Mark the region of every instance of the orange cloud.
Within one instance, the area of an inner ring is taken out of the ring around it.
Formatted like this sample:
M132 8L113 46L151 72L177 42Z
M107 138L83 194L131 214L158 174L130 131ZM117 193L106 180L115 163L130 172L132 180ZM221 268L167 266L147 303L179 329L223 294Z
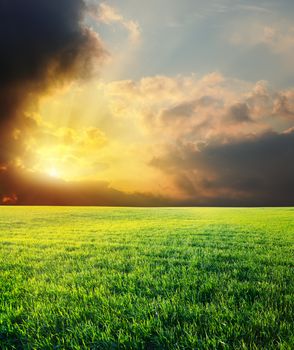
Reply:
M123 15L115 8L105 3L101 3L97 9L92 6L89 13L100 22L107 24L111 24L115 23L119 24L127 30L129 34L130 41L133 43L139 43L141 36L141 31L138 22L131 20L125 19Z
M16 194L12 194L10 195L3 195L2 198L2 204L7 205L13 205L18 203L18 198Z

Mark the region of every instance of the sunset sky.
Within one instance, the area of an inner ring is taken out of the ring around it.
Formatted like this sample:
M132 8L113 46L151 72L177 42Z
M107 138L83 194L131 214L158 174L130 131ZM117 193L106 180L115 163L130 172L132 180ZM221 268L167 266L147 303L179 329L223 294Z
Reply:
M102 1L64 0L2 0L0 4L0 200L2 204L73 205L216 205L238 206L269 205L294 205L294 45L294 0L268 1L232 0L149 0Z

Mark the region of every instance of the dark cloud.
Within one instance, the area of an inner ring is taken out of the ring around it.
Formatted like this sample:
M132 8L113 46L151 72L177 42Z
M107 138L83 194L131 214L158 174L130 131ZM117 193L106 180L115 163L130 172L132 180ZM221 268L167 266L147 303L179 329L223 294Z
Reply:
M248 105L245 103L238 103L233 105L229 108L229 110L227 116L230 121L239 123L246 122L252 122L252 119L250 115L250 111Z
M165 157L153 159L152 165L174 175L176 185L185 193L190 192L186 204L211 205L266 205L270 206L279 205L294 205L294 130L288 132L282 133L269 133L223 144L208 145L198 150L193 144L180 144L172 150L168 151Z
M76 78L87 77L91 69L94 59L99 59L105 54L98 38L91 30L82 24L83 17L86 7L83 0L1 0L0 5L0 46L1 50L0 65L0 163L9 162L17 147L21 149L21 142L12 137L13 130L20 127L28 104L37 104L38 95L48 91Z

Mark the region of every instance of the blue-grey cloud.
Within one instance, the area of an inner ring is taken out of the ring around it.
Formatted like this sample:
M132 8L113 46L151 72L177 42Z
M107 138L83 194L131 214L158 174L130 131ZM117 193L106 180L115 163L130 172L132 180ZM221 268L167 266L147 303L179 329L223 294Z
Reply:
M220 204L227 205L294 205L294 130L282 133L269 133L223 144L205 145L198 150L190 144L179 144L174 148L169 150L164 157L154 158L150 164L174 176L177 186L190 196L185 203L207 205L216 205Z

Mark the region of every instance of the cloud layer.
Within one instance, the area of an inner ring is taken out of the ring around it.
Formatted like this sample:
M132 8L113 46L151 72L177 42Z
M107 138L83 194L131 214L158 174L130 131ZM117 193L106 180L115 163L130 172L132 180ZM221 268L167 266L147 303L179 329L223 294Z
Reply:
M37 204L55 204L156 205L292 205L294 196L293 180L294 170L292 164L294 145L294 90L275 91L264 80L253 84L227 78L218 73L212 73L201 78L194 76L169 77L165 76L148 77L137 81L130 80L107 83L100 82L97 96L103 91L103 103L105 107L105 119L90 127L77 128L73 126L64 127L42 122L27 135L26 147L30 148L31 157L28 163L24 156L12 167L1 166L2 203ZM54 163L71 174L78 174L84 180L74 181L74 176L67 182L46 180L37 174ZM82 101L81 96L76 102L78 107ZM125 134L132 125L132 132ZM84 123L88 115L84 112ZM97 181L93 176L97 173ZM39 180L31 179L39 176Z
M202 78L188 77L169 78L164 76L144 79L138 82L128 81L113 84L109 89L120 107L114 110L119 117L128 116L137 117L141 126L156 146L153 150L153 156L149 164L164 173L179 203L199 205L293 205L293 186L294 170L291 159L294 155L294 133L293 129L294 117L294 90L275 91L264 80L252 85L226 78L217 73L213 73Z

